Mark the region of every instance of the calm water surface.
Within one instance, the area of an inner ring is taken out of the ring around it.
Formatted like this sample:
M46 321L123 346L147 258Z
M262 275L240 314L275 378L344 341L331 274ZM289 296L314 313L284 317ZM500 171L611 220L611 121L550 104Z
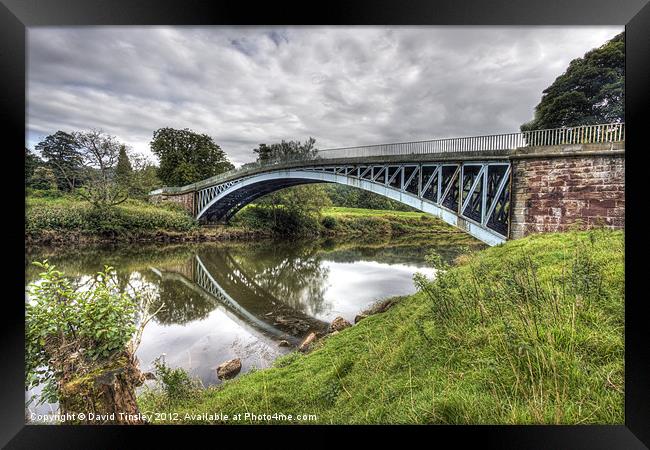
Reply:
M434 278L436 272L425 265L424 255L433 248L451 262L464 248L442 237L421 242L411 238L371 243L326 240L297 242L273 241L224 244L203 243L199 244L129 245L67 249L35 248L27 253L27 262L47 259L82 287L105 264L115 267L117 280L123 288L138 292L150 300L154 310L164 304L162 311L146 326L137 354L142 371L152 370L153 360L162 355L169 366L184 368L206 386L218 383L216 367L227 359L242 358L242 372L255 368L268 367L279 355L290 352L309 331L324 331L335 317L342 316L352 323L356 314L380 299L415 292L412 276L418 271ZM26 269L28 283L38 278L39 268L28 265ZM279 340L289 340L291 347L279 347Z

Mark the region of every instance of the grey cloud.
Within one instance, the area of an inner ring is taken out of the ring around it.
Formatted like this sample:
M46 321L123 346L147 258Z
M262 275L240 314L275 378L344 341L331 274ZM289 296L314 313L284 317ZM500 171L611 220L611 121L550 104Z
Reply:
M520 124L530 119L543 90L564 71L569 62L623 30L616 27L169 27L78 27L70 28L32 28L28 30L28 143L32 148L39 138L59 130L100 128L145 153L154 130L161 127L188 128L211 135L237 164L253 160L252 148L263 142L314 137L321 148L328 147L517 131Z

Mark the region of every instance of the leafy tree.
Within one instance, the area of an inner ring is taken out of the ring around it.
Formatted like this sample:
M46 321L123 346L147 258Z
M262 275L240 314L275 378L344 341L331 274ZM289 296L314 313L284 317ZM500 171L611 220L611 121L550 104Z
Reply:
M189 184L227 171L235 167L229 161L225 152L206 134L200 134L187 129L179 130L171 128L160 128L153 133L153 139L150 144L152 152L160 159L160 165L158 171L158 176L163 183L167 185L179 186Z
M121 186L129 189L132 181L133 169L126 150L126 146L121 145L119 151L115 173L116 182Z
M533 120L522 125L522 131L616 122L623 122L624 116L625 44L623 31L602 46L586 53L583 58L574 59L564 74L560 75L553 84L544 90L541 102L536 106Z
M36 168L30 180L29 186L34 189L41 190L54 191L58 191L57 179L51 167L42 165Z
M290 187L264 196L249 208L244 209L238 217L243 223L254 228L270 229L274 233L282 235L299 235L314 234L318 232L319 226L320 212L323 207L330 206L331 202L326 194L322 185L313 184Z
M58 382L64 376L66 361L73 353L93 360L106 359L119 352L124 350L136 330L137 301L125 293L116 290L113 284L113 270L109 266L97 274L92 290L85 292L75 291L70 281L59 271L46 262L34 263L44 270L40 275L40 282L29 284L30 301L26 303L26 388L32 387L42 383ZM60 385L50 394L60 395Z
M85 132L77 132L73 134L84 164L87 181L79 191L80 195L96 207L102 208L123 203L128 197L128 190L119 184L116 179L116 166L118 162L120 151L124 146L114 137L97 130Z
M287 235L304 234L317 231L320 212L323 207L332 205L330 199L326 193L323 185L310 184L306 185L290 187L267 195L258 200L253 208L243 214L245 221L255 221L249 225L271 228L276 233ZM304 144L299 141L283 141L272 145L261 144L253 151L258 154L257 161L264 162L276 159L311 158L316 157L315 139L310 137Z
M269 145L265 144L261 144L255 149L253 151L258 154L257 161L262 162L278 159L312 159L316 157L318 151L315 145L316 140L311 136L304 144L299 141L285 141L283 140L279 143Z
M157 167L147 156L133 152L129 157L132 163L133 172L130 187L130 195L137 198L144 199L148 198L148 193L162 186L162 183L157 175Z
M25 147L25 186L30 186L31 184L32 178L37 167L42 166L43 162L37 155Z
M121 286L113 268L107 266L95 276L92 284L87 288L75 288L69 279L46 261L33 263L43 270L38 280L28 285L28 299L25 305L25 364L25 389L44 384L40 401L58 402L62 414L76 413L92 411L99 415L109 415L116 412L137 415L136 388L144 381L135 354L145 326L159 310L151 314L149 298L138 293L131 295ZM143 423L140 419L122 418L115 414L102 422L126 424ZM79 416L75 423L97 423Z
M52 169L55 175L59 189L65 191L72 191L81 184L82 164L82 156L79 151L78 143L73 135L62 131L59 131L47 137L36 145L35 149L41 153L42 157L46 159L48 164Z

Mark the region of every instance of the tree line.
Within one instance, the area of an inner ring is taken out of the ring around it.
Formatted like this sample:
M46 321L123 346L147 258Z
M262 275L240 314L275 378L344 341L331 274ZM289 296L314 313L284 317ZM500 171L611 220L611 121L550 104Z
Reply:
M234 168L227 155L210 136L185 129L180 130L167 127L156 130L150 143L151 150L159 159L158 166L146 156L135 152L115 137L98 130L75 132L58 131L46 137L35 146L36 153L25 147L25 182L28 193L40 192L52 195L69 194L77 195L99 208L117 205L129 198L146 199L149 192L163 186L181 186L208 178ZM265 207L270 220L275 224L283 217L288 215L301 219L324 206L369 207L377 209L404 209L404 206L375 194L342 186L315 186L311 185L292 188L271 194L255 202ZM316 140L312 136L304 142L293 140L270 144L263 143L252 150L258 163L278 159L309 158L317 155Z
M145 155L135 152L115 137L98 130L68 133L60 130L46 137L35 146L36 153L25 147L25 184L28 192L41 191L77 195L98 207L114 206L121 203L130 197L145 199L150 191L165 185L183 185L221 173L234 167L223 150L207 135L194 132L188 129L178 130L170 128L162 128L155 131L150 145L152 151L160 160L159 166Z

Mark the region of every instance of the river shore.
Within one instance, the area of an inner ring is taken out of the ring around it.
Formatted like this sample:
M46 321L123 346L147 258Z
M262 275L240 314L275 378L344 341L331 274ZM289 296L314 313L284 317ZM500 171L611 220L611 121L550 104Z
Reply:
M623 422L624 234L616 231L598 230L536 235L461 256L454 267L446 269L435 281L416 279L420 292L403 298L383 313L371 315L344 329L315 342L307 353L295 351L277 359L272 368L253 371L217 386L197 390L186 398L170 401L160 389L147 389L138 399L140 410L148 414L163 410L181 419L160 418L153 423L227 423L222 420L205 419L202 413L216 412L233 417L245 411L271 418L242 420L237 423L288 423L277 414L315 417L310 423L563 424L619 424ZM183 419L190 411L197 419Z
M28 198L26 216L25 241L27 246L45 245L58 246L130 242L178 242L212 242L240 240L244 241L277 238L268 227L247 225L235 217L231 224L200 225L182 210L172 205L159 206L140 201L133 200L102 212L94 210L88 205L75 199L65 198L48 199L38 198ZM319 217L310 228L291 238L312 238L354 236L387 236L444 234L462 237L467 235L431 215L418 212L329 207L323 208Z

